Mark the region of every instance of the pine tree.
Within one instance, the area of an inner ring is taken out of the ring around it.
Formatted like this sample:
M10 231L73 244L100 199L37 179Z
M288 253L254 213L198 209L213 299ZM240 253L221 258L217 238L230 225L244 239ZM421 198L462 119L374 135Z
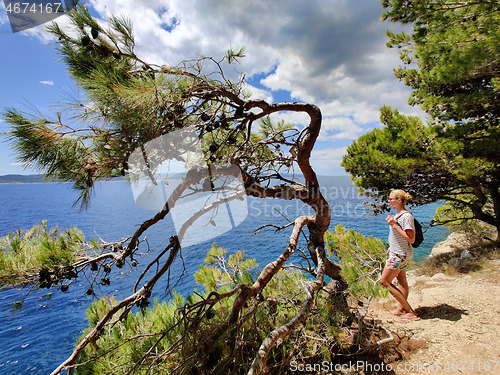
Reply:
M82 91L82 96L66 111L49 116L25 113L13 108L4 112L4 120L12 126L7 135L21 161L27 165L41 169L50 177L71 182L81 193L79 200L83 207L89 204L96 181L124 175L134 181L136 170L148 176L151 184L159 183L155 169L162 160L164 148L147 149L152 141L169 149L171 159L188 164L190 168L165 203L153 217L143 222L129 238L107 243L91 242L92 251L78 257L71 269L77 276L87 272L92 283L110 283L108 275L113 268L134 267L141 250L156 251L155 258L137 278L132 294L123 300L98 305L105 313L92 315L93 325L80 340L73 353L54 373L75 365L89 344L99 347L99 339L119 321L126 322L133 307L144 309L149 305L152 291L160 278L169 276L172 263L179 255L182 235L189 225L210 210L214 212L230 198L222 197L192 216L178 232L167 240L163 250L150 249L143 235L168 215L182 197L200 190L218 192L217 178L241 175L244 194L255 197L299 200L313 209L312 215L298 217L279 230L291 229L290 239L277 259L264 267L254 280L244 276L226 293L214 292L186 307L191 313L186 319L210 319L203 314L212 304L230 302L221 319L202 335L194 337L190 345L197 348L195 367L189 368L191 362L185 358L186 372L213 370L215 365L223 373L228 373L236 361L252 373L260 373L265 367L268 356L275 343L297 330L310 314L315 296L323 286L325 274L331 277L333 288L341 292L344 286L339 266L329 259L325 252L324 235L330 223L330 207L321 192L317 177L309 161L322 121L320 108L309 103L272 103L251 99L245 93L243 75L237 80L227 79L222 67L224 62L233 63L244 56L244 50L230 51L221 59L206 57L172 66L150 64L136 54L133 31L129 20L112 16L106 24L98 23L83 6L77 5L68 13L73 29L62 29L55 23L48 28L59 40L59 50L75 83ZM246 320L253 316L266 285L274 278L297 249L299 235L306 226L308 230L308 259L313 280L304 284L302 306L286 324L273 328L263 337L258 351L249 354L255 358L236 358L232 350L225 351L223 359L219 350L222 344L233 349ZM268 116L281 111L303 112L309 116L309 123L302 129L280 123L270 124ZM186 144L201 142L202 164L184 159ZM129 365L132 372L152 353L138 349ZM189 136L177 138L177 144L165 136L188 129L192 131ZM135 154L144 161L142 165L132 164ZM201 164L208 165L208 174L201 173ZM296 175L299 171L302 181L283 176ZM156 360L169 360L159 353ZM94 290L90 287L86 293L93 296ZM237 191L231 199L241 197ZM170 350L178 349L175 342Z
M392 188L402 187L411 191L420 204L446 199L458 214L451 218L439 218L442 224L472 220L478 220L493 226L500 237L500 155L498 146L500 133L500 63L498 59L500 52L500 13L497 1L466 2L451 0L419 0L410 2L403 0L385 0L381 2L387 10L383 18L390 21L413 25L412 34L404 32L397 34L388 31L389 47L398 48L403 66L395 69L395 75L406 85L413 89L408 103L419 106L430 115L429 123L425 125L417 119L404 116L384 106L381 111L381 122L386 126L362 137L351 145L343 162L346 169L356 180L358 186L379 199L384 198Z

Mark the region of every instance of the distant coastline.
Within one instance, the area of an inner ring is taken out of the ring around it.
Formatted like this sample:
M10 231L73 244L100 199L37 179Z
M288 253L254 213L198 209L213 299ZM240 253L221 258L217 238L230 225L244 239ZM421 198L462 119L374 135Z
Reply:
M46 178L44 174L32 174L28 175L12 174L5 175L0 175L0 184L19 184L42 183L63 183L69 181L65 181L51 178ZM109 181L123 181L125 177L119 176L121 177L114 177L109 179Z
M44 174L33 174L29 175L12 174L0 175L0 184L4 184L25 183L45 183L54 182L56 181L46 179Z
M46 179L45 174L32 174L28 175L14 174L9 174L5 175L0 175L0 184L16 184L39 183L47 183L62 182L61 180L51 179ZM299 174L283 174L282 176L286 178L299 178L303 176ZM343 176L328 176L318 175L319 178L339 177L350 178L347 175ZM115 177L110 179L112 181L120 181L125 179L122 177ZM174 178L178 178L184 176L181 174L176 174Z

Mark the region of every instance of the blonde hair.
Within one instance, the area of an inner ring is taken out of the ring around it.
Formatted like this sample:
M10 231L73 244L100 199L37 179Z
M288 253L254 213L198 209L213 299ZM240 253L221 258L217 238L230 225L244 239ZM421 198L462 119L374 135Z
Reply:
M405 205L410 199L414 198L411 195L403 190L399 189L395 190L393 190L392 193L398 199L400 199Z

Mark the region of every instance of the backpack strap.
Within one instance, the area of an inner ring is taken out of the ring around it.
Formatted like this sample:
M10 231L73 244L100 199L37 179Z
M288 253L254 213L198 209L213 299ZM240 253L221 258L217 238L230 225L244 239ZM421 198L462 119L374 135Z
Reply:
M406 211L402 212L401 214L397 215L396 215L393 217L397 220L396 221L406 213L407 213L413 216L411 213L412 212Z

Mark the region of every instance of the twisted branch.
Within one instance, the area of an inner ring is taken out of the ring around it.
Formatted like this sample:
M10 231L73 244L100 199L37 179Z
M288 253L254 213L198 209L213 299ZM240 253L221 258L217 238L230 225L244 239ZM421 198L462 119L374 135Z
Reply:
M306 286L306 296L302 307L298 314L294 317L286 324L269 333L262 343L258 350L257 354L247 375L259 375L265 367L268 355L270 351L277 341L289 335L297 329L299 325L303 324L309 315L314 303L314 298L315 294L324 284L325 265L323 261L324 257L320 254L318 254L318 260L319 264L316 279L314 282L308 282ZM316 253L324 253L324 249L318 248Z
M174 237L167 248L170 248L170 256L160 270L139 290L133 294L121 301L107 312L96 325L83 339L75 348L72 354L51 373L51 375L56 375L61 373L61 371L67 368L72 368L81 353L89 343L95 343L98 338L99 338L104 327L113 317L113 316L123 308L130 308L139 302L145 299L148 299L154 286L157 282L170 267L175 259L180 248L178 240Z

